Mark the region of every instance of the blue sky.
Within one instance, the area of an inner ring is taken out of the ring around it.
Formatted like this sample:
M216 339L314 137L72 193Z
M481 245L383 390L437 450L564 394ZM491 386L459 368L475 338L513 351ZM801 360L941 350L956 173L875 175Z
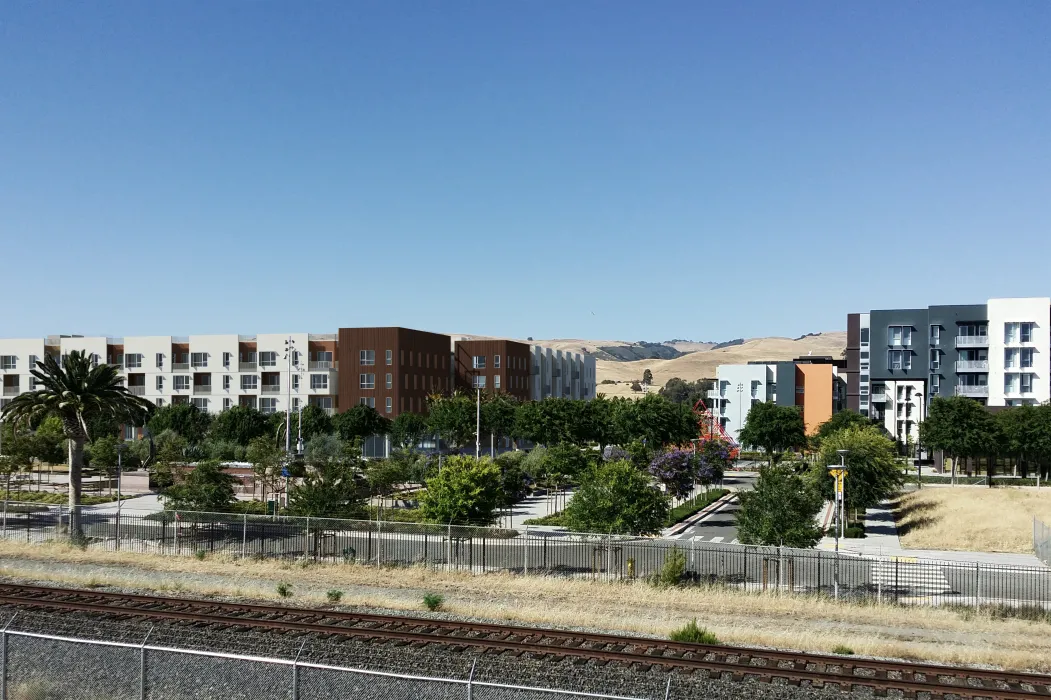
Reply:
M1051 294L1046 268L1051 254L1051 2L834 3L572 2L120 2L54 3L14 0L0 5L0 263L5 301L0 336L21 337L63 332L113 335L330 331L340 326L401 325L431 330L512 336L713 340L844 328L848 311Z

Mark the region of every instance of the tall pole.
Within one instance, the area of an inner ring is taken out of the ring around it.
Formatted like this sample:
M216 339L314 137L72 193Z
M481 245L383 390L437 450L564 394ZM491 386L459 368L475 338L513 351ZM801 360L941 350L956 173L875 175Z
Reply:
M742 408L743 400L743 395L744 385L740 381L737 386L738 399L739 417L737 432L738 440L738 444L740 441L740 433L743 428Z
M477 389L476 419L476 460L480 458L480 386Z
M286 415L285 448L286 458L290 451L290 432L291 388L292 378L291 380L292 360L292 339L290 335L286 342L287 378L286 376L287 388Z

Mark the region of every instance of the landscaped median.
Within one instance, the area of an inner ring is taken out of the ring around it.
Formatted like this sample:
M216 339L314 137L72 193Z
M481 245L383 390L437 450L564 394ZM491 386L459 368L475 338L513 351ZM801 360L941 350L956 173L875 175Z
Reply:
M703 517L717 510L727 503L736 498L735 494L726 489L712 489L698 495L670 511L668 521L668 526L673 528L669 534L674 535L689 525Z

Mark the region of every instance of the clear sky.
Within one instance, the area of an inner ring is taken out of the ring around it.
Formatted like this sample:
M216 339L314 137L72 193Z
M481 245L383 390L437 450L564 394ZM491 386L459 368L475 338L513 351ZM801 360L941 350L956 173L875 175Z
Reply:
M0 9L0 337L31 337L53 333L129 335L237 332L332 331L340 326L401 325L439 331L515 336L711 340L843 329L848 311L1051 294L1051 2L683 2L591 1L267 2L256 0L64 3L5 0Z

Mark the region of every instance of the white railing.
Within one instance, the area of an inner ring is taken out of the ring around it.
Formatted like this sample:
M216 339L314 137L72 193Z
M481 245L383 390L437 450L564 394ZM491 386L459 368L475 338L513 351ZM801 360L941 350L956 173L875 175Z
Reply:
M875 403L885 403L888 399L888 395L884 392L880 392L876 393L871 393L870 400Z
M135 385L133 386L129 386L128 389L131 394L137 396L144 396L146 392L146 388L145 385Z
M989 367L988 360L977 360L971 361L961 360L956 362L956 371L988 371Z
M242 384L240 388L242 392L243 391L258 391L258 384L246 385Z
M211 394L211 384L208 385L194 385L193 390L194 394Z
M988 385L956 385L955 390L956 395L972 397L985 397L989 395L989 389Z
M188 371L190 368L190 363L172 363L172 371Z
M708 390L707 395L707 399L719 399L723 398L723 397L719 390L711 389L713 390Z
M252 372L257 371L258 367L257 362L238 362L238 372Z
M317 370L328 370L336 368L338 363L334 361L312 361L308 363L308 369L312 371Z
M956 336L955 341L955 345L957 348L962 347L983 347L989 345L988 336Z
M268 385L264 384L261 388L261 392L264 393L273 394L280 393L281 389L280 385Z
M20 386L3 386L3 396L17 396L20 392Z

